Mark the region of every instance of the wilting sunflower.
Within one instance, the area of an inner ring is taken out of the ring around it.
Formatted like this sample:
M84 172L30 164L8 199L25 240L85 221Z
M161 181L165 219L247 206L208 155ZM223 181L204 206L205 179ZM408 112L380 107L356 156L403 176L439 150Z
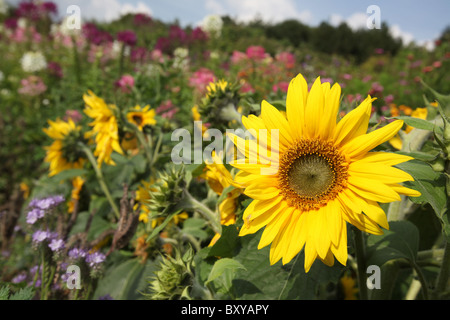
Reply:
M85 182L85 181L82 177L78 176L72 180L72 185L73 187L71 193L71 198L68 204L68 211L69 213L73 213L75 209L75 205L77 204L80 199L80 197L81 191Z
M69 118L67 122L60 119L53 121L49 120L49 128L44 128L43 130L50 138L54 139L53 143L49 146L44 148L47 150L45 161L50 164L50 169L49 176L53 176L65 170L82 168L85 161L84 153L78 147L78 142L84 142L84 137L80 126L76 126L74 122Z
M304 248L305 257L304 268L307 273L317 257L329 266L334 265L334 257L345 266L347 259L347 222L368 233L383 234L382 228L388 229L387 217L377 202L386 203L400 200L400 195L419 196L420 192L401 186L401 182L414 180L410 175L392 166L413 159L407 156L384 152L369 152L375 147L392 138L402 128L403 122L398 120L367 134L372 100L370 96L337 123L336 119L339 107L341 88L337 83L331 89L329 83L321 83L318 77L308 93L308 85L301 74L290 82L286 104L286 117L266 101L262 102L261 117L251 116L242 118L243 124L256 139L246 141L234 135L230 135L236 145L248 160L254 159L256 151L257 161L233 162L233 166L241 170L234 180L245 187L244 193L254 199L243 214L244 224L240 231L241 236L254 233L265 226L257 249L270 245L270 263L274 264L281 259L284 264L288 263ZM279 139L271 139L271 132L279 135ZM266 131L268 138L263 140Z
M210 187L217 195L221 196L225 189L231 186L235 187L227 193L227 195L221 202L218 207L220 218L220 224L226 226L236 223L236 215L237 203L236 199L242 194L242 189L235 183L231 174L224 165L219 157L214 152L212 156L212 161L206 161L206 166L204 172L200 177L205 179ZM220 238L220 234L218 232L213 238L210 243L211 246Z
M149 104L143 108L139 106L135 106L134 108L127 112L127 120L135 125L139 128L139 130L143 131L144 127L148 125L154 125L156 124L156 120L154 119L155 115L155 110L150 108Z
M86 104L84 111L90 118L95 120L89 125L93 127L88 134L89 138L95 136L96 147L93 155L96 156L99 167L101 167L102 163L113 165L116 163L110 158L113 151L123 154L119 141L118 124L116 114L118 111L116 106L111 104L107 104L104 100L95 95L92 91L88 91L89 94L84 94L83 98Z

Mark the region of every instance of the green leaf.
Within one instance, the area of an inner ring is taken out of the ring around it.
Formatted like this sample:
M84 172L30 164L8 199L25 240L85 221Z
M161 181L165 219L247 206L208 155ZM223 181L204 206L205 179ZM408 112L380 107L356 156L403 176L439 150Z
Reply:
M441 127L437 126L433 122L421 119L408 116L399 116L397 117L393 117L393 119L403 120L406 124L412 127L419 129L431 131L437 130L440 133L444 132L443 131Z
M9 286L5 286L0 288L0 300L8 300L9 296L10 290Z
M425 162L430 162L436 160L439 155L439 152L435 152L434 154L426 153L428 152L416 151L406 152L402 151L398 151L394 153L396 153L409 156L415 158L413 159L419 160Z
M446 182L445 176L441 173L435 171L426 163L416 160L412 160L395 166L411 175L414 179L414 181L410 181L404 182L404 185L421 192L421 197L410 197L411 201L420 204L429 203L432 207L438 217L442 220L443 215L447 209L447 205Z
M78 176L82 176L86 174L87 172L87 170L83 169L68 169L70 170L65 170L50 178L49 179L50 181L54 183L66 180L72 179Z
M390 230L386 230L383 235L369 235L367 239L367 265L376 265L380 267L388 261L394 259L404 258L411 262L415 262L419 246L419 232L416 226L412 223L408 221L394 221L390 223Z
M204 219L198 218L189 218L183 222L183 227L182 232L191 235L203 241L204 240L208 237L208 233L203 229L206 227L206 222Z
M183 210L180 209L175 211L166 217L164 221L154 229L153 229L151 234L147 237L146 242L150 241L152 239L158 235L167 225L172 219L172 218L178 214Z
M21 289L10 297L9 300L30 300L33 298L34 294L34 288L30 287L26 287Z
M146 264L142 263L140 259L136 258L134 259L128 259L112 266L107 269L103 277L99 280L97 288L93 297L97 298L108 294L116 300L126 300L137 299L141 297L139 290L143 290L143 280L157 269L148 260ZM150 267L146 265L150 263Z
M220 277L226 273L233 273L238 269L242 269L246 270L244 266L239 262L230 258L224 258L217 260L211 271L205 284L207 284L215 280Z
M233 257L235 253L236 249L239 244L238 234L239 232L235 225L230 225L228 226L222 226L222 232L221 236L217 241L211 248L208 254L209 257Z
M337 262L331 267L327 266L318 259L314 262L309 272L305 274L304 265L304 254L303 250L289 263L285 265L280 261L271 266L269 256L270 248L266 247L259 250L257 248L262 233L261 231L253 235L249 235L242 238L242 247L235 259L240 262L247 269L244 271L239 269L233 282L233 291L238 299L255 299L259 300L262 299L299 300L297 299L308 300L317 299L319 288L331 282L337 282L344 267Z

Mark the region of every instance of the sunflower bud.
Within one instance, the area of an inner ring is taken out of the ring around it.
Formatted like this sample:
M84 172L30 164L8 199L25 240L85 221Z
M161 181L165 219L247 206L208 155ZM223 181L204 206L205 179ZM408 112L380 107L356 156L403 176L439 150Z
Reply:
M193 263L194 253L191 247L182 257L179 250L175 250L175 258L168 256L162 257L161 265L161 269L155 272L155 276L149 284L150 294L146 295L150 300L171 300L185 298L189 298L188 291L192 285L194 276L193 272L194 262Z
M215 128L221 129L229 127L229 122L236 121L240 123L242 115L236 110L241 98L239 91L240 86L236 84L231 84L223 80L222 80L209 84L207 88L208 92L199 105L199 112L203 121L210 123Z
M185 175L185 171L184 167L177 168L175 167L171 167L161 174L159 184L155 186L155 190L150 192L151 198L148 205L148 208L153 217L157 217L166 216L172 213L183 198L184 196L184 190L186 186Z

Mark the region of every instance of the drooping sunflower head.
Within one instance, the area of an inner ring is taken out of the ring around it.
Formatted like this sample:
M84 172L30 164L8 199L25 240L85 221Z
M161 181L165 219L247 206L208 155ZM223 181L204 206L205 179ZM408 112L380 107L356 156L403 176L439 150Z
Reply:
M78 176L72 180L72 185L73 187L71 193L71 198L68 204L68 212L72 214L75 210L75 208L78 203L80 199L81 192L85 181L82 177Z
M85 143L85 138L80 126L78 126L69 118L67 122L60 119L54 121L48 120L49 126L50 127L42 129L48 136L54 140L52 144L46 148L47 152L45 160L50 164L50 171L49 176L53 176L65 170L78 168L82 167L85 161L85 155L79 146L79 142Z
M94 153L97 158L98 165L100 166L104 163L111 165L115 164L111 157L112 152L115 151L118 153L123 154L119 141L119 134L118 115L117 117L118 110L117 106L111 104L107 104L104 100L94 94L94 93L90 91L83 96L86 105L84 112L94 121L89 124L94 128L88 133L89 138L95 136L96 147Z
M244 193L254 200L243 213L244 224L240 232L241 236L253 233L264 227L258 249L271 244L270 261L272 265L281 259L286 264L303 249L305 253L305 268L307 272L316 258L331 266L335 258L345 266L347 259L347 222L371 234L382 234L382 228L389 228L385 213L378 204L401 200L399 195L420 196L417 191L404 187L399 183L413 180L412 176L392 166L413 159L407 156L384 152L370 152L376 147L392 138L403 125L403 121L395 121L379 129L367 133L373 99L369 96L357 107L336 123L338 114L341 89L338 84L321 83L319 77L309 90L303 75L299 75L290 82L286 103L286 114L283 114L267 102L263 100L260 117L253 115L242 118L242 122L255 139L247 141L233 134L229 135L239 150L246 156L245 161L237 160L231 164L241 170L236 176L235 181L245 187Z
M143 131L146 126L151 126L156 124L155 115L155 110L150 108L149 104L148 106L142 107L138 105L128 111L126 115L128 122L132 123L139 128L139 130Z
M241 96L239 92L239 85L222 80L210 83L207 87L207 93L198 106L198 111L203 121L210 123L213 128L223 129L229 126L230 122L240 122L241 114L237 111Z

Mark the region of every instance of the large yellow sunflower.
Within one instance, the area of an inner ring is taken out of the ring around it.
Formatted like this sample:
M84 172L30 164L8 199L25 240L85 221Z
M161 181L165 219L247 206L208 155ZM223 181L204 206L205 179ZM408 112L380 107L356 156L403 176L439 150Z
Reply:
M45 159L44 161L50 164L50 168L49 176L53 176L65 170L82 168L85 161L84 155L77 147L77 143L84 139L80 126L76 126L74 122L69 118L67 122L60 119L54 121L48 120L49 128L44 128L43 130L50 138L54 139L53 143L49 146L44 148L47 150Z
M389 227L385 213L378 204L400 200L400 194L419 197L420 192L401 186L401 182L414 180L410 175L392 166L413 159L407 156L383 152L369 152L375 147L392 138L403 125L403 121L395 121L377 130L367 133L372 100L370 96L337 123L341 87L336 83L331 89L329 83L322 83L318 77L308 93L308 85L301 74L290 82L287 95L285 116L266 101L262 102L261 117L251 116L242 118L243 125L257 138L246 142L235 135L230 135L236 145L246 156L246 163L236 159L231 165L241 170L234 180L245 187L244 193L254 199L244 212L244 224L240 231L241 236L254 233L265 226L257 249L270 245L270 263L274 264L281 259L283 264L289 263L304 247L305 258L304 267L307 273L317 257L331 267L335 258L345 266L347 259L347 222L368 233L380 234ZM271 139L272 128L278 131L279 139ZM264 132L269 132L264 140ZM259 161L247 161L255 158Z
M89 125L93 127L88 134L89 138L95 136L96 147L93 155L96 156L99 167L104 163L111 165L115 164L111 157L113 151L123 154L119 141L118 125L116 115L117 109L116 105L108 104L102 99L95 95L92 91L88 91L89 94L84 94L83 98L86 104L84 111L90 118L95 120Z

